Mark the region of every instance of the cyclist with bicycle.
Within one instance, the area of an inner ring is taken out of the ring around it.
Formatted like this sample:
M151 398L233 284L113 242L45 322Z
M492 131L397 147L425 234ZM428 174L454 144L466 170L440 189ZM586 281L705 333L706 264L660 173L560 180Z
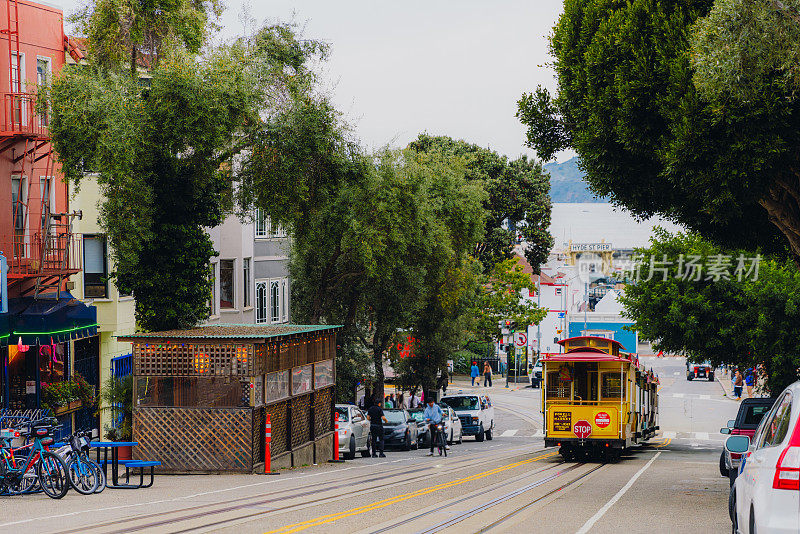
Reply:
M442 422L443 418L443 412L440 406L435 403L433 394L429 396L426 394L428 398L423 414L425 421L429 423L429 428L431 429L430 450L428 456L433 456L434 447L438 444L439 437L438 424Z

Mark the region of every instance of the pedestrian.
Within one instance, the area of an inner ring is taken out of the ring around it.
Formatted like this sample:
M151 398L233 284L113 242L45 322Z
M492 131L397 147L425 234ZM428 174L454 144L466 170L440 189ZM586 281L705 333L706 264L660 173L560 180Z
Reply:
M392 405L391 407L394 408L398 408L398 405L397 400L394 393L391 393L390 396L390 401Z
M480 372L476 362L472 362L471 371L472 385L474 388L475 384L475 379L479 377Z
M383 405L385 409L389 409L393 408L391 401L389 395L385 396Z
M747 388L747 392L748 398L752 398L752 394L755 381L755 376L752 368L746 369L745 383Z
M403 409L407 409L408 407L406 403L406 399L402 393L400 393L397 399L398 407L399 408Z
M438 384L440 390L442 390L442 394L444 395L448 386L449 382L449 375L446 368L442 369Z
M733 381L734 387L734 395L736 398L736 400L741 400L742 389L744 382L741 373L737 368Z
M491 367L488 362L485 362L483 370L484 380L484 387L487 387L488 382L488 387L492 387L492 371Z
M379 451L379 457L385 457L384 450L384 434L383 423L388 422L380 405L376 402L371 406L367 412L367 418L370 422L370 430L372 441L372 458L378 457L377 451Z

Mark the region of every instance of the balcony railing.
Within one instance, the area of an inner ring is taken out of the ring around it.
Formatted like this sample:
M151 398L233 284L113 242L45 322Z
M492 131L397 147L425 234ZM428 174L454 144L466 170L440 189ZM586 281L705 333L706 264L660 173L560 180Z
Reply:
M0 135L27 135L41 137L49 136L48 127L50 117L46 114L36 114L36 95L31 93L17 92L15 93L2 93L2 112L0 116Z
M9 283L18 280L42 276L52 276L72 274L81 271L81 235L62 231L55 231L47 232L41 230L34 232L20 232L13 234L0 235L0 250L7 258Z

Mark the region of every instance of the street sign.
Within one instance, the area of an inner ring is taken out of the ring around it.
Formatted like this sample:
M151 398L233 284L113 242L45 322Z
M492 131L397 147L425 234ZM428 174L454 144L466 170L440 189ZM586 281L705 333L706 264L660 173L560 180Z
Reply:
M515 344L520 347L526 346L527 342L527 336L525 333L521 332L517 332L516 334L515 332Z
M595 424L601 428L605 428L609 426L611 422L610 415L606 412L600 412L595 415Z
M591 425L588 421L584 420L579 420L574 424L573 429L573 433L580 439L585 439L589 437L591 433L592 429Z
M558 314L558 318L564 318L565 316L565 312L559 312Z

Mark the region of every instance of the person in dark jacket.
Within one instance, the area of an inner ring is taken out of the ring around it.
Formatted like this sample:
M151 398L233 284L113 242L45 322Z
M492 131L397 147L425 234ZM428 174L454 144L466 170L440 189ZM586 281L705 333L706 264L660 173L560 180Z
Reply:
M384 450L384 434L383 423L388 422L384 414L383 410L378 403L374 403L367 412L367 418L370 422L370 430L372 441L372 458L378 457L378 451L380 457L385 457Z

